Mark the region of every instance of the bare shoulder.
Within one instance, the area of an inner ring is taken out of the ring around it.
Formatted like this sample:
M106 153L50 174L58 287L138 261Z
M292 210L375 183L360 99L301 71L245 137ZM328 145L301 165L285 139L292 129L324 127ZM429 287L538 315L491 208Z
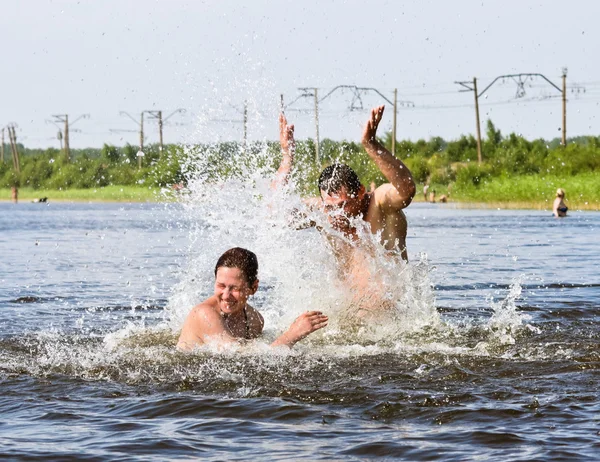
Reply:
M207 300L193 307L187 317L182 328L177 347L182 350L190 350L195 345L203 344L206 337L217 335L225 332L225 325L211 297Z
M203 330L202 326L213 325L216 323L220 323L221 317L216 308L211 299L208 299L192 308L185 321L183 330L192 329L195 333Z
M396 188L391 183L384 183L375 189L373 193L373 198L372 203L382 210L385 211L391 211L400 209L405 207Z

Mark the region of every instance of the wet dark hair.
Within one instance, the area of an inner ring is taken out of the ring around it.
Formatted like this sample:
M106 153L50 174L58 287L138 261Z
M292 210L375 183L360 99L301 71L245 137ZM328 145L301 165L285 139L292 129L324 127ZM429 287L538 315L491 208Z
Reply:
M225 251L218 260L215 267L215 278L219 268L223 267L239 269L243 274L248 284L251 286L257 281L258 265L257 255L247 249L236 247Z
M323 191L328 194L335 193L339 193L344 186L348 193L356 196L360 190L361 184L356 173L347 165L339 163L334 163L323 170L319 178L318 183L319 190Z

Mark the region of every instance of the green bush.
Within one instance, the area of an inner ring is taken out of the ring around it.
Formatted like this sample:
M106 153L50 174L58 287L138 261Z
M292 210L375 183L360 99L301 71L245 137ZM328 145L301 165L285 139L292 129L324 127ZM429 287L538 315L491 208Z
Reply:
M490 177L490 167L482 166L475 164L471 164L469 165L460 167L456 173L456 185L462 187L479 187L486 179Z
M416 157L411 159L407 159L404 161L407 166L411 172L415 182L425 183L429 177L431 173L431 169L426 159L422 157Z

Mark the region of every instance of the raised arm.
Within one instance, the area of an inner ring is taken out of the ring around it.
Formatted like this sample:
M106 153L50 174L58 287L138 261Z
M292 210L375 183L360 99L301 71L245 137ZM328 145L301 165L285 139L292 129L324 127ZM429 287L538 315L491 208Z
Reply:
M410 171L402 161L390 153L376 138L376 134L378 126L382 118L385 106L380 106L371 110L370 117L365 127L362 138L362 143L370 157L387 179L394 187L398 194L393 197L389 197L388 200L392 201L394 206L398 208L403 208L409 205L415 195L416 187Z
M308 311L299 316L284 333L275 340L271 345L275 347L280 346L286 346L291 348L293 345L307 336L311 333L326 326L329 318L318 311Z
M277 171L276 176L270 187L274 189L287 184L292 167L295 150L294 129L294 125L288 125L285 115L282 112L279 117L280 147L281 145L282 160L279 168Z

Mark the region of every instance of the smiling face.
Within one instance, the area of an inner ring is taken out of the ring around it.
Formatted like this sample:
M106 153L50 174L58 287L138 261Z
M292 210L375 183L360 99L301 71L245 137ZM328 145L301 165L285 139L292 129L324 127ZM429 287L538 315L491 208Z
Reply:
M218 267L216 274L214 290L214 294L217 298L219 308L222 314L228 315L240 312L246 305L249 296L256 292L258 285L258 279L250 287L243 272L239 268L231 267Z

